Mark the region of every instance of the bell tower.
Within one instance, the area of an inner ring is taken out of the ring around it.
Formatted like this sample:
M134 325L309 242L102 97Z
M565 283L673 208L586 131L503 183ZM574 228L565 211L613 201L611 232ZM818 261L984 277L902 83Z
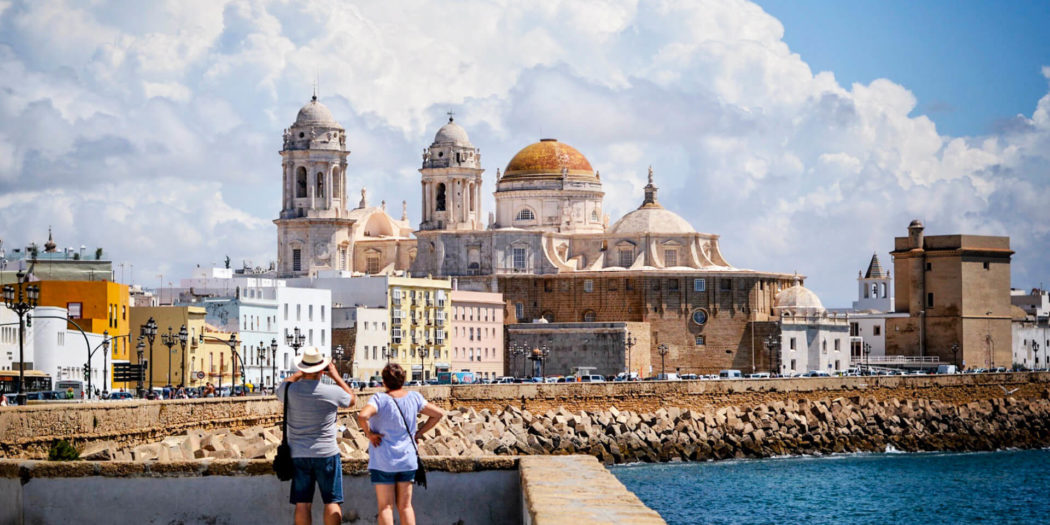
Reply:
M422 216L419 229L424 231L433 230L482 230L481 192L482 174L480 150L472 145L465 130L455 122L450 112L448 123L441 127L431 145L423 151L422 176Z
M274 221L278 229L278 273L285 276L298 276L313 275L320 269L341 270L342 258L337 255L346 250L352 220L347 220L346 191L346 174L348 151L346 147L346 131L334 118L329 109L314 97L301 108L293 125L284 131L282 151L283 197L279 218Z

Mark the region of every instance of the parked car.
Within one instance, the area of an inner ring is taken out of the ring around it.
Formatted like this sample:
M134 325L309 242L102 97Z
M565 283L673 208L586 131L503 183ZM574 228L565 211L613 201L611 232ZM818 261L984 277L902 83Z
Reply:
M830 374L828 372L817 370L809 370L802 375L802 377L830 377Z
M562 376L551 376L544 378L544 383L557 383L561 377Z
M719 373L719 379L741 379L743 376L740 370L732 369L728 369L726 370L721 370Z
M698 380L699 376L696 374L683 374L679 377L683 380Z
M656 376L655 380L662 381L679 381L682 379L675 373L663 373Z
M605 382L604 376L598 375L583 375L578 378L579 382Z
M770 374L768 372L765 372L761 373L753 373L748 376L751 379L766 379L770 378Z
M129 400L134 399L134 395L129 392L111 392L108 399L116 401L125 400Z

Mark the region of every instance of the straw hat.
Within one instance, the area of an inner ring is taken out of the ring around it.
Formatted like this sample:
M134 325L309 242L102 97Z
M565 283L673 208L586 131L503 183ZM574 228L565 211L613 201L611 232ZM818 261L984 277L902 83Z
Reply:
M318 348L307 348L297 365L298 369L305 373L313 373L321 371L328 367L330 361L328 357L324 356Z

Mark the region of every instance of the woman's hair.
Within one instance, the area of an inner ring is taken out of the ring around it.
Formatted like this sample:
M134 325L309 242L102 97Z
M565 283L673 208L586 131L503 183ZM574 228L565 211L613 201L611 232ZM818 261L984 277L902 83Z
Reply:
M400 388L404 385L406 377L406 372L401 366L395 363L385 365L381 373L383 382L386 388L390 390L396 390Z

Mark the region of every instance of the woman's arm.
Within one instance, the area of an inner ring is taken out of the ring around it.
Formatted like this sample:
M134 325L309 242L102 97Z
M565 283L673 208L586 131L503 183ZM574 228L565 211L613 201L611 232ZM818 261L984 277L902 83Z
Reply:
M421 413L427 416L427 419L423 426L419 428L415 436L417 441L421 439L425 433L433 428L444 417L445 413L443 409L431 403L428 403L422 408Z
M376 407L370 404L366 404L357 415L357 422L359 426L363 431L366 437L372 444L372 445L377 447L380 445L383 435L381 434L372 432L369 425L369 419L377 413Z

